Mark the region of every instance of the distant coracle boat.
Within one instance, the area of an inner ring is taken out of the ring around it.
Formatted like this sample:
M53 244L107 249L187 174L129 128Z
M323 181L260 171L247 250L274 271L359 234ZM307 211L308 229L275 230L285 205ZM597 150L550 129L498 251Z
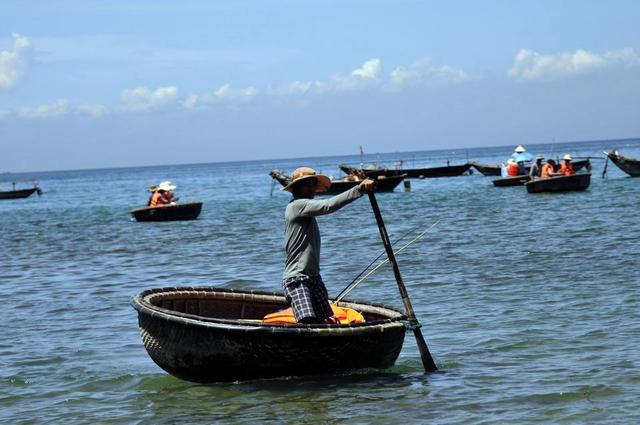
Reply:
M473 167L477 169L480 173L486 176L500 176L502 167L498 164L483 164L471 161ZM573 161L573 165L574 171L578 171L586 166L589 171L591 168L591 164L589 159L579 160ZM525 171L528 172L531 167L525 167Z
M587 173L582 173L569 176L558 176L554 177L537 179L530 181L525 184L528 193L556 192L577 191L585 190L589 187L591 174Z
M327 373L366 368L384 369L393 365L401 350L408 319L399 311L385 307L356 302L342 302L341 306L355 309L363 314L365 322L346 325L263 324L261 320L265 315L290 306L283 295L272 293L234 290L211 287L154 288L143 292L132 298L131 304L138 313L139 328L143 343L152 360L168 373L185 380L204 383Z
M405 177L404 173L399 175L393 175L388 177L382 176L375 178L376 182L376 187L375 192L391 192L402 182ZM327 194L328 195L341 193L352 188L360 183L360 181L352 180L332 180L331 185L327 191L318 193L317 195ZM289 176L278 170L272 170L269 174L272 178L278 181L283 187L289 184L290 180Z
M339 164L339 168L344 172L351 175L360 173L361 171L366 177L388 176L386 177L405 174L407 178L427 178L450 177L460 176L470 169L472 163L466 163L461 165L450 165L438 167L418 168L394 169L377 169L373 170L369 169L364 169L353 167L343 164Z
M143 207L137 208L131 211L132 216L138 221L168 221L189 220L193 220L197 219L201 211L203 203L201 202L193 202L189 203L182 203L163 205L152 207Z
M611 152L604 152L611 161L619 168L624 172L633 177L640 177L640 159L633 158L624 156L618 153L618 151L613 151Z

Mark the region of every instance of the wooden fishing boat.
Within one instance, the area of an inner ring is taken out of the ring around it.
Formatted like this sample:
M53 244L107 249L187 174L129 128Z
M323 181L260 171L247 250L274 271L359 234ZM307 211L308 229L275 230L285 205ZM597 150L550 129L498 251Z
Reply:
M403 170L398 169L376 168L375 169L351 167L342 163L338 165L338 166L341 171L348 175L357 175L362 172L366 177L372 178L376 178L380 176L388 177L403 174Z
M611 161L620 169L624 172L633 177L640 177L640 159L629 157L624 156L618 153L618 151L613 151L611 152L604 152Z
M26 198L37 192L39 196L43 192L37 187L33 187L33 188L13 190L7 191L0 191L0 199L15 199Z
M484 164L473 161L469 163L478 171L485 176L501 176L501 166L498 164Z
M573 168L576 172L586 167L587 171L591 171L592 166L590 160L588 159L583 159L581 160L576 160L572 161ZM559 170L560 166L558 166Z
M377 177L382 175L387 177L396 175L405 174L407 178L428 178L449 177L460 176L470 169L472 163L467 163L460 165L450 165L439 167L415 168L396 169L392 170L388 169L376 169L378 170L361 169L347 166L341 163L339 167L342 171L348 174L356 174L362 171L366 177Z
M496 179L492 180L493 185L497 187L501 187L522 186L531 179L528 175L518 175L520 176L515 176Z
M325 373L367 368L383 369L392 366L400 353L404 339L407 318L399 311L385 307L356 302L342 302L341 306L353 308L362 313L366 322L346 325L290 325L262 324L261 319L267 314L289 306L283 295L273 293L224 289L212 287L147 289L133 298L131 304L138 313L139 330L146 350L155 363L170 374L182 379L203 383Z
M138 221L166 221L189 220L194 220L198 218L202 208L202 202L192 202L190 203L182 203L163 205L152 207L143 207L137 208L131 211L132 216Z
M393 175L388 177L380 176L376 178L376 187L375 192L391 192L402 182L406 175L402 174L400 175ZM325 192L320 192L316 195L324 195L322 194L331 195L341 193L352 188L360 183L359 181L349 180L333 180L329 189ZM290 177L278 170L272 170L269 174L272 178L278 181L283 187L289 184L290 180Z
M375 178L376 182L376 187L375 192L392 192L404 179L406 175L402 174L400 175L395 175L387 177L381 176ZM350 189L360 183L360 181L340 180L332 181L332 184L326 192L318 193L318 195L325 194L338 194Z
M555 192L578 191L585 190L589 187L591 174L587 173L582 173L569 176L559 176L534 180L530 181L525 184L528 193Z

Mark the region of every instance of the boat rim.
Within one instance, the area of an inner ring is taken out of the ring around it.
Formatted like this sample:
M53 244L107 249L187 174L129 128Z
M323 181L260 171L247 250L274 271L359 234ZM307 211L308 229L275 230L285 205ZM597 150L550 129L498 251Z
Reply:
M387 306L351 300L342 300L339 305L348 306L363 306L390 311L398 314L398 316L386 319L370 321L354 324L328 325L324 324L282 324L246 323L242 322L238 319L224 319L202 316L170 310L151 304L146 298L156 294L178 292L213 292L264 297L265 301L285 298L283 294L272 292L248 290L240 290L206 286L202 287L168 287L148 289L132 297L130 301L131 306L140 313L146 314L167 321L188 325L211 328L228 331L254 332L295 334L306 333L319 335L354 334L374 332L380 332L386 329L399 326L408 327L408 319L406 315L396 309Z
M197 204L203 204L203 201L193 201L191 202L181 203L169 204L165 204L152 207L150 206L142 206L132 209L131 212L141 211L143 210L161 208L171 208L189 206Z

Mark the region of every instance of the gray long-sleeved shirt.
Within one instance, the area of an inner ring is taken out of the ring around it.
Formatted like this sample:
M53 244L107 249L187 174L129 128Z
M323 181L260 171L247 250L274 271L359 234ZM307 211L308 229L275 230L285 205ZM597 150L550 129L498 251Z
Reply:
M320 274L320 256L321 238L315 216L329 214L338 210L363 195L357 185L355 187L329 199L323 200L318 200L302 198L293 199L288 205L285 212L285 239L286 259L283 279L301 275L315 276Z

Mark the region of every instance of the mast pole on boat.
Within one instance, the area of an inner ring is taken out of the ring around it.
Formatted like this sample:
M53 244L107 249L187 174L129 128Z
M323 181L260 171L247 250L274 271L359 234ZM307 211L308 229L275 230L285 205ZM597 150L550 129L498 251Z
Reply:
M398 286L409 322L413 331L425 371L432 372L438 370L430 353L425 340L420 329L421 326L417 319L407 292L403 282L395 256L381 215L376 198L373 192L368 192L369 199L377 222L382 241L384 246Z

